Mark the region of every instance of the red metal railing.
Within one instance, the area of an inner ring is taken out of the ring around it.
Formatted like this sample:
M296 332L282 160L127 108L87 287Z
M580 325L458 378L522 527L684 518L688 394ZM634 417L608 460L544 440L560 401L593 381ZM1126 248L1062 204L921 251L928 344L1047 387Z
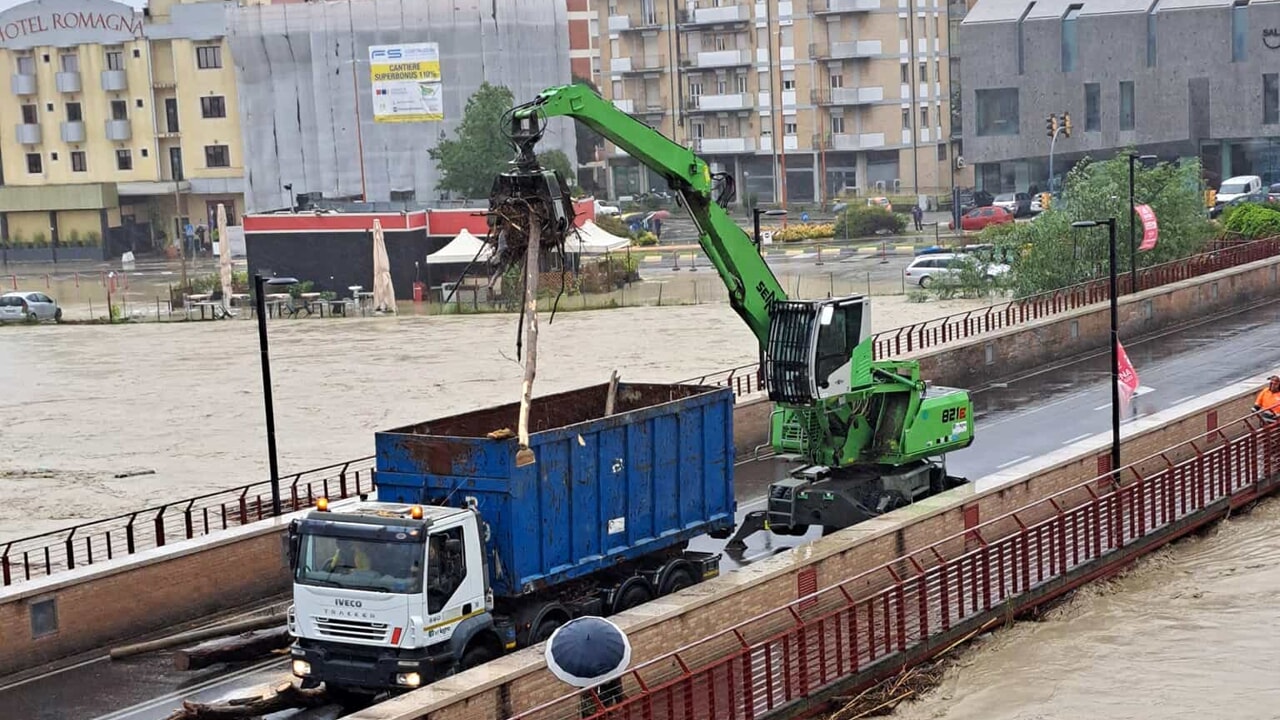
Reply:
M875 334L873 352L875 359L885 359L983 335L1109 300L1109 278L1100 278L1083 283L974 310L934 319ZM1232 241L1217 241L1204 253L1139 270L1137 275L1138 290L1146 290L1275 256L1280 253L1280 237L1246 242ZM708 374L688 382L706 382L733 388L737 397L763 391L763 377L757 363ZM1118 276L1118 289L1121 294L1130 294L1132 281L1129 272Z
M4 543L0 552L0 578L4 586L131 554L171 542L205 535L270 517L272 508L271 483L264 481L147 508L126 514L85 523ZM313 504L318 497L343 498L374 491L373 460L373 456L309 470L280 478L281 512L291 512Z
M626 698L606 708L595 691L577 692L516 716L520 720L560 720L569 718L671 720L761 718L854 675L856 687L840 686L841 693L854 692L1029 604L1044 602L1163 543L1260 494L1259 482L1280 474L1280 425L1262 426L1252 418L1246 418L1121 470L1130 480L1114 489L1109 475L1103 475L774 610L636 667L622 677ZM1142 477L1134 468L1155 465L1161 468Z

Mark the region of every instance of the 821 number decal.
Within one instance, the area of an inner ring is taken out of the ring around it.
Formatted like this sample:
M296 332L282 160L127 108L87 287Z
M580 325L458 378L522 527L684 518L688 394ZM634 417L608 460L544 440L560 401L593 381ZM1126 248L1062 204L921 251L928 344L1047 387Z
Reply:
M963 407L956 407L954 408L947 408L942 411L941 420L944 423L948 423L960 421L965 419L967 414L967 409Z

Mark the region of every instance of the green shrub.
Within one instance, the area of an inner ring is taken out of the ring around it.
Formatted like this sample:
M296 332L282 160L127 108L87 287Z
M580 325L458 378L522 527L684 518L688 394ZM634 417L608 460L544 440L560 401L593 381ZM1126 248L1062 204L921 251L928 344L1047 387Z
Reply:
M783 228L768 228L772 233L773 242L785 243L819 239L830 238L834 236L834 225L830 223L795 223ZM763 233L766 228L762 228Z
M1239 234L1249 238L1263 238L1280 236L1280 211L1263 205L1253 204L1244 204L1229 208L1229 214L1224 214L1223 227L1230 232Z
M622 237L626 237L630 234L629 227L623 222L619 216L611 215L597 215L594 221L597 226L610 233Z
M881 207L868 206L847 208L837 220L833 229L834 237L865 237L884 233L899 234L905 230L906 222L904 216L890 212Z
M636 246L649 246L656 245L659 243L657 236L650 232L642 230L633 235L633 241Z

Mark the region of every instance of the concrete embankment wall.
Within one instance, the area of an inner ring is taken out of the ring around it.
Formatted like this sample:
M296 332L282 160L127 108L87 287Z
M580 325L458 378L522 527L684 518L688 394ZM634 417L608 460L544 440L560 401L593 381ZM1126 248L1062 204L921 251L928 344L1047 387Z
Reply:
M283 531L292 515L265 522L16 585L0 592L0 675L168 627L288 589ZM1023 506L1054 491L1098 474L1094 455L1071 464L1044 468L1035 476L1008 486L977 504L939 505L964 501L953 493L835 535L805 550L809 562L821 551L837 559L815 565L820 587L897 557L961 529L966 516L971 523ZM779 569L777 559L755 565L697 589L698 603L660 600L627 614L640 661L795 598L795 562ZM1061 347L1105 348L1108 311L1102 306L1017 328L968 344L945 348L919 356L929 378L944 385L972 386L1060 359ZM1128 298L1121 312L1129 336L1184 323L1209 312L1244 306L1271 296L1280 259L1259 262ZM413 697L442 703L446 689L479 690L473 702L486 703L499 697L520 698L520 707L561 690L528 654L515 654L492 665L489 683L445 681ZM769 403L742 402L735 412L735 443L741 456L767 441ZM1129 442L1130 456L1137 457L1203 432L1205 417L1165 429L1148 441L1145 435ZM1243 394L1217 410L1224 421L1242 415L1248 400ZM925 515L934 520L911 524ZM995 361L987 364L988 346ZM481 717L497 717L497 709Z

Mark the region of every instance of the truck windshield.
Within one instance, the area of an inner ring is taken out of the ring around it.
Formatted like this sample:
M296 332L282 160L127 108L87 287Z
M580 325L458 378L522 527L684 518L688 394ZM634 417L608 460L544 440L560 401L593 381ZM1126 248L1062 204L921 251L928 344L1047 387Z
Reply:
M295 580L301 584L343 588L347 589L410 594L422 592L425 545L420 542L389 542L311 534L305 534L301 539Z

